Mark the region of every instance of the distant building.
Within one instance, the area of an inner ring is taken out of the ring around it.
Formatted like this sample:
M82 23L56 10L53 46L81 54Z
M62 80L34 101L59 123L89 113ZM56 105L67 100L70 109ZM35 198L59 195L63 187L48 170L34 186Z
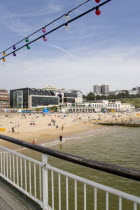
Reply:
M115 96L116 95L123 93L126 93L125 90L116 90L115 92Z
M10 105L10 97L8 91L4 89L0 89L0 108L8 108Z
M138 86L131 89L134 91L140 92L140 87L139 88Z
M104 85L96 84L98 85L94 85L93 88L93 93L96 95L108 95L109 93L109 85L107 84L102 84Z
M44 90L50 90L55 91L56 89L56 87L52 85L47 85L41 89Z
M101 93L101 85L99 84L95 85L93 87L93 93L96 95L100 95Z
M136 86L137 87L131 88L133 89L129 91L130 96L131 95L135 95L140 94L140 87Z
M128 91L130 95L136 95L140 93L136 90L130 90Z
M35 108L41 108L52 105L57 105L59 104L59 100L58 96L56 96L54 92L49 90L45 90L32 88L22 88L20 89L10 90L10 107L13 108L30 108L28 109Z
M109 91L109 95L115 95L116 93L116 91Z
M109 85L105 84L104 83L101 87L101 94L106 95L110 94L109 93Z

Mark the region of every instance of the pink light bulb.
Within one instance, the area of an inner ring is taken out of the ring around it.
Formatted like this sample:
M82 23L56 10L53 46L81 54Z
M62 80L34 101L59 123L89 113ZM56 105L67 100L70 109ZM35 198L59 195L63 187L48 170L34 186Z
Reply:
M43 41L47 41L47 39L44 35L43 40Z
M44 28L46 27L42 28L42 32L45 33L46 33L46 28Z

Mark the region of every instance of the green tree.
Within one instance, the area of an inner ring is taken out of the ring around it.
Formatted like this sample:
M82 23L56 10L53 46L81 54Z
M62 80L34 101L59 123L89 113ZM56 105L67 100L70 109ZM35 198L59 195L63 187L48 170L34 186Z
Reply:
M116 99L116 95L112 94L111 94L107 96L107 99Z
M88 92L87 99L89 101L94 101L95 100L95 96L94 93L90 92L89 94Z
M100 95L96 95L96 100L101 100L101 96Z

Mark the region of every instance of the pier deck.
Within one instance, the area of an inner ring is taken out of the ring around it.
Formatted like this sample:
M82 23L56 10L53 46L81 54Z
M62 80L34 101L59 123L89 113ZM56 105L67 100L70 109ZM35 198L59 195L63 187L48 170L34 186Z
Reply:
M17 209L20 210L24 210L27 208L25 208L12 197L11 196L10 194L6 192L3 188L0 187L0 210L13 210Z
M7 182L0 178L0 210L41 210L40 206L24 195L17 190L13 187L10 186Z

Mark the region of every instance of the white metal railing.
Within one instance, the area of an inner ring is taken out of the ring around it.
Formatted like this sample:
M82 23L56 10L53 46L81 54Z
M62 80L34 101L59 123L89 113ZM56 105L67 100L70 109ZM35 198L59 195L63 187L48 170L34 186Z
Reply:
M80 209L89 210L93 209L96 210L107 210L111 209L128 210L130 209L137 210L140 208L140 198L120 191L97 183L89 180L64 171L54 167L48 164L47 155L42 154L42 162L33 159L11 150L4 147L0 145L0 176L37 203L45 210L52 210L56 209L61 210L76 210Z

